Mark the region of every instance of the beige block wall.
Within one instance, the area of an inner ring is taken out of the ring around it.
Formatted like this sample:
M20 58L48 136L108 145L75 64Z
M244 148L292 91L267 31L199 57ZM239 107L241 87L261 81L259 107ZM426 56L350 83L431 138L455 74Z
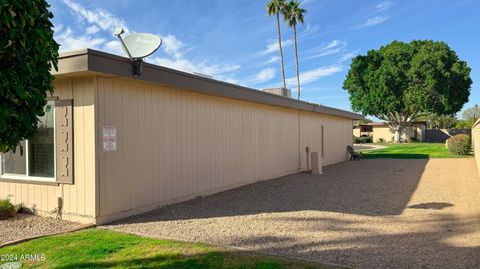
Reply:
M41 213L49 213L57 207L57 197L63 197L64 203L64 217L87 222L93 222L95 214L95 130L94 121L95 123L94 101L94 80L91 76L90 78L77 78L74 80L60 79L56 79L54 83L55 91L54 96L58 96L61 99L74 99L74 105L73 111L74 115L74 176L75 184L71 185L62 185L56 186L32 184L0 182L0 197L5 197L11 195L12 203L22 203L30 207L34 205Z
M373 127L373 141L377 143L379 139L382 138L387 142L392 142L394 138L395 134L390 129L388 126L377 126ZM401 135L402 140L406 140L413 136L414 136L415 131L417 132L417 136L420 141L422 141L423 133L423 132L422 128L416 126L410 127L409 127L404 130Z
M96 110L98 119L97 146L99 189L98 211L99 223L154 208L160 205L179 201L245 184L254 181L272 178L297 172L300 154L301 170L307 167L305 147L309 146L312 151L322 152L321 126L324 125L324 165L346 160L346 145L351 144L352 120L325 116L319 114L201 94L179 89L173 89L131 80L108 78L98 78L98 106ZM102 126L115 126L117 130L117 152L102 152Z
M472 145L477 165L477 170L479 173L480 175L480 120L478 120L476 125L473 126L472 131Z
M361 135L360 128L354 128L353 131L353 136L358 137L362 136Z
M388 126L377 126L373 127L373 141L376 142L381 138L385 140L387 142L392 142L393 140L394 134L390 129Z

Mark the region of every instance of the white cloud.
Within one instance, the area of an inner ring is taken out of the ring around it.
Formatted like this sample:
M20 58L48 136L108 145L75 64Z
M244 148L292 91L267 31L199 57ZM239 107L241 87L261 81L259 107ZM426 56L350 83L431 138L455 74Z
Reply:
M269 57L271 58L265 62L265 64L269 64L274 63L279 61L280 57L278 56L271 56L273 57Z
M85 35L74 35L73 31L68 27L63 31L59 32L55 35L55 39L60 45L60 52L62 52L87 48L99 49L104 42L107 41L103 38L97 37L92 37Z
M305 28L304 29L304 30L299 33L298 34L298 40L300 40L311 36L317 32L321 28L317 25L313 25L313 26L309 23L307 23Z
M88 9L78 3L74 0L62 0L73 12L81 24L79 29L85 29L78 33L73 31L69 26L65 30L62 24L55 27L55 39L61 45L60 50L62 52L75 49L90 48L102 50L111 53L125 56L119 41L115 39L112 33L115 27L122 26L126 32L129 32L126 22L121 18L114 15L108 11L103 9ZM173 34L162 35L162 45L161 49L165 54L165 56L149 57L145 61L191 73L196 72L213 76L217 79L232 83L238 82L232 73L241 67L235 64L212 64L203 60L193 60L187 59L185 55L188 51L185 44ZM106 37L105 32L109 33L109 37Z
M262 55L266 55L274 52L278 52L279 51L278 40L273 40L268 43L267 44L265 49L258 54ZM293 40L290 39L282 41L282 48L284 48L293 45Z
M323 77L326 77L334 74L339 72L343 70L343 67L339 65L335 65L333 66L326 66L314 69L309 71L303 72L300 73L300 83L301 85L305 85L314 82ZM286 79L287 84L295 84L296 86L296 77L293 77Z
M256 84L258 83L262 83L270 80L275 77L275 69L273 68L267 68L260 71L260 72L256 74L254 79L253 79L252 83Z
M337 54L344 51L344 50L348 44L346 41L334 40L332 41L319 47L313 49L307 52L309 56L307 56L303 59L313 59L325 56Z
M64 28L65 27L61 24L58 24L54 25L53 29L54 33L62 31Z
M70 8L81 23L78 29L83 29L80 31L76 31L69 27L66 29L61 25L55 26L55 40L61 45L60 50L61 52L78 49L86 48L99 49L108 52L120 55L124 55L121 48L119 41L114 38L112 33L115 27L121 26L128 31L128 29L124 20L103 9L99 9L91 10L87 9L80 4L72 0L63 0L66 6ZM99 32L104 31L109 33L109 37L107 37Z
M123 50L121 44L119 40L112 40L105 43L102 48L103 51L118 55L122 56L126 56L124 51Z
M162 37L162 47L165 52L165 53L178 59L179 58L183 57L183 52L182 54L181 50L184 46L184 43L174 36L175 35L168 34L167 35Z
M365 27L369 27L377 25L382 23L388 20L388 17L382 16L374 16L376 17L368 18L366 22L360 26L361 28Z
M178 59L174 59L163 57L154 57L148 60L148 62L175 69L191 73L195 72L211 76L215 76L220 74L224 74L232 72L237 70L241 67L239 65L229 64L209 64L205 61L192 61L182 58Z
M358 55L359 51L360 50L356 50L354 51L353 51L346 53L341 56L339 60L340 62L344 62L352 59Z
M156 64L185 72L194 73L194 72L212 76L216 79L232 83L239 83L230 73L239 69L241 65L231 64L212 64L204 60L193 60L187 59L185 55L188 50L187 45L175 36L171 34L162 36L162 49L165 53L167 57L149 57L146 61Z
M71 10L75 12L75 13L81 21L86 21L90 24L96 25L97 26L104 31L113 32L114 28L119 26L124 28L124 30L128 32L128 28L127 25L123 19L117 17L108 11L103 9L88 10L81 5L72 0L62 0Z
M99 32L100 30L97 26L93 25L89 26L86 30L86 33L89 34L94 34Z
M376 6L376 11L379 12L387 10L389 7L390 9L390 7L392 3L387 1L385 1L381 3Z

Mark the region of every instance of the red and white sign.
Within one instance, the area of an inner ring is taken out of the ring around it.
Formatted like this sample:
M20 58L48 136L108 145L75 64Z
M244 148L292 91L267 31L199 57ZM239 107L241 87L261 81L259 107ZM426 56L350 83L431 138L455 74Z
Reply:
M114 126L104 126L103 129L103 150L104 152L111 151L116 151L116 127Z

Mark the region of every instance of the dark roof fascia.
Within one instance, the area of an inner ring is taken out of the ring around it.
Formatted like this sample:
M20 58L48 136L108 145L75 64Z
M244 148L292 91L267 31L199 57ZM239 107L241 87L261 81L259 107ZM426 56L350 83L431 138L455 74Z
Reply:
M341 117L352 119L364 119L363 115L347 111L297 100L233 84L188 73L148 63L143 63L143 70L142 75L138 80L181 88L206 94L230 98L264 104L284 107L306 111ZM55 75L67 75L68 73L83 72L95 72L107 74L120 77L133 78L132 73L132 64L129 59L115 55L91 49L84 49L82 50L74 51L61 54L59 58L59 71L51 72Z

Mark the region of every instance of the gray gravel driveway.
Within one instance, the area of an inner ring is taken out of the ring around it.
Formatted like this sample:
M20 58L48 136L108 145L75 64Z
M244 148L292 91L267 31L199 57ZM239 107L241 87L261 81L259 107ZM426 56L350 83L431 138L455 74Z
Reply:
M215 244L235 246L268 253L285 255L325 262L342 264L362 268L480 268L480 182L473 159L433 159L415 160L378 159L345 162L325 167L323 175L298 174L256 183L210 196L162 208L105 226L106 228L156 237L205 242Z

